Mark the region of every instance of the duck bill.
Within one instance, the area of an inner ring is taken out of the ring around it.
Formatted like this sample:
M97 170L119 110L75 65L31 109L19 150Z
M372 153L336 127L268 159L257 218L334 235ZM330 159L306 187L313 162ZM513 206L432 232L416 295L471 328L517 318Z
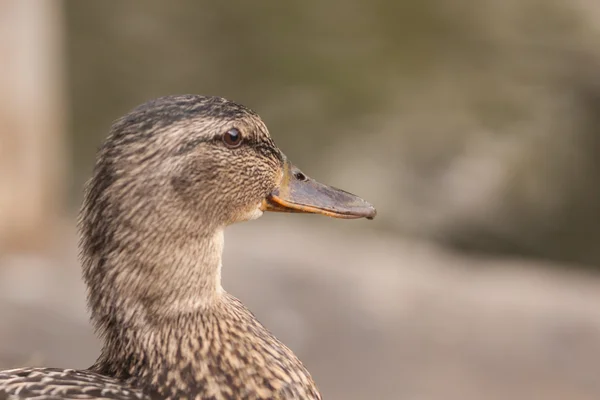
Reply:
M318 182L306 176L288 161L285 161L283 178L279 186L271 192L263 202L261 209L265 211L319 214L337 218L351 219L362 218L373 219L376 214L375 207L359 197L347 192Z

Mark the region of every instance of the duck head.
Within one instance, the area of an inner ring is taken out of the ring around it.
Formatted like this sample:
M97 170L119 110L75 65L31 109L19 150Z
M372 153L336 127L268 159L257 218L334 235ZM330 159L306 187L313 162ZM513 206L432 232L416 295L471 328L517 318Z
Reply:
M373 218L377 212L371 205L355 195L317 182L304 174L289 161L273 142L264 123L256 113L245 107L222 98L188 95L164 97L145 103L114 123L108 138L99 151L92 179L88 185L80 217L81 247L85 280L89 289L90 304L97 314L104 314L128 300L130 309L143 303L149 308L180 303L201 293L213 294L219 291L223 228L232 223L258 218L266 211L310 213L342 218Z
M273 142L265 125L256 113L245 107L218 97L186 96L170 96L151 101L137 108L114 124L111 134L102 148L96 168L95 178L100 183L110 180L112 200L121 202L130 200L136 204L127 204L124 209L134 210L144 208L160 214L165 211L171 215L183 213L192 220L201 220L202 224L222 226L259 217L265 211L291 212L320 214L340 218L373 218L376 212L373 206L353 194L320 183L308 177L292 164Z

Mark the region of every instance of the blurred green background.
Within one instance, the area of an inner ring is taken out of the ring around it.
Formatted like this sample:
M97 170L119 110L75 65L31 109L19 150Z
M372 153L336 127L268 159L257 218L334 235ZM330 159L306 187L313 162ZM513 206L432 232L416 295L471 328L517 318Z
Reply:
M509 1L486 0L366 1L349 0L342 3L334 1L281 2L164 2L74 1L65 3L67 88L71 106L70 144L74 174L70 192L77 205L97 147L103 139L112 120L143 101L165 94L192 93L219 95L248 105L262 114L279 146L310 174L367 195L381 209L377 227L430 237L469 249L519 254L599 265L599 203L598 121L600 88L596 57L598 25L593 17L599 7L590 2L588 11L578 3L545 0Z
M195 1L50 1L43 3L8 0L0 4L1 63L9 67L0 80L0 214L0 272L0 312L11 316L0 336L21 344L0 349L0 367L26 362L91 364L97 347L87 325L76 259L74 219L95 155L113 120L147 99L169 94L193 93L222 96L253 108L262 116L278 146L310 176L361 195L378 207L378 218L371 223L271 218L238 228L228 241L232 267L225 266L225 281L279 335L306 361L328 398L364 398L467 399L496 398L593 399L600 397L600 382L590 374L600 368L600 280L596 274L600 264L600 6L595 0L388 0L221 2ZM259 232L286 250L263 248L249 238ZM66 357L60 350L67 342L78 343L79 358ZM67 332L55 326L58 313L75 325ZM337 345L337 352L329 355L319 349ZM288 295L295 301L273 310ZM57 272L45 264L69 266ZM314 312L324 306L329 315Z

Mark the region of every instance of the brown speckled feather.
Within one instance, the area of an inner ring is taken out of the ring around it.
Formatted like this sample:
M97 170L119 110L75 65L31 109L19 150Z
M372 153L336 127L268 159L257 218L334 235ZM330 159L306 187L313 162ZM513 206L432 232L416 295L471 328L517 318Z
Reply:
M120 337L107 338L108 342L116 341L138 343L135 350L128 346L117 347L120 351L105 353L90 370L112 376L120 376L133 387L143 387L145 392L157 394L159 398L178 398L193 395L200 399L315 399L320 398L309 373L293 353L263 327L240 301L225 293L219 306L203 312L178 317L166 324L151 337L133 331L119 333ZM124 372L122 359L131 360Z
M140 391L129 387L120 381L87 371L79 371L67 369L45 368L23 368L0 372L0 399L38 399L43 400L80 399L132 400L151 399Z

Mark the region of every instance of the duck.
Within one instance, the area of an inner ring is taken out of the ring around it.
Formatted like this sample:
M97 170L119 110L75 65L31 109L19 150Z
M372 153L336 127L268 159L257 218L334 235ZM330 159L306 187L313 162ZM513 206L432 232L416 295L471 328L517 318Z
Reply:
M0 372L0 399L115 399L321 399L321 395L310 373L294 353L261 324L248 308L221 286L221 275L225 228L231 224L257 219L266 211L316 214L345 219L374 218L377 212L372 205L351 193L317 182L292 164L274 143L265 124L256 112L240 104L219 97L195 95L175 95L154 99L139 106L113 123L107 138L98 151L91 179L87 184L78 221L80 259L92 323L102 343L100 355L92 366L84 370L52 368L20 368Z

